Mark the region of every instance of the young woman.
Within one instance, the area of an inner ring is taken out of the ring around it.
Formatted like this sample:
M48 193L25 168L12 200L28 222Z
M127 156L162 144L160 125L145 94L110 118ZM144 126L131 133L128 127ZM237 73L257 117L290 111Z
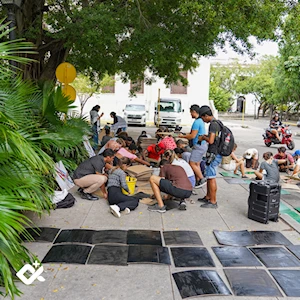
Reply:
M178 157L174 151L172 150L166 150L164 154L163 153L163 158L167 159L168 160L170 164L179 166L183 168L187 176L191 183L193 188L194 188L196 182L195 175L192 168L191 167L186 161Z
M257 179L262 180L278 183L280 179L279 169L278 168L278 164L285 163L287 159L281 159L277 160L273 158L273 156L272 152L267 152L263 154L263 157L265 161L260 164L260 170L255 172L256 177L257 175Z
M108 194L108 201L110 205L110 212L115 216L119 218L121 216L120 212L123 211L128 214L130 210L134 210L138 205L139 199L123 194L121 188L122 188L128 192L130 191L126 182L126 175L125 171L131 162L129 158L125 157L121 157L118 161L118 165L114 168L109 171L108 182L107 186Z
M229 171L234 171L234 174L237 174L239 168L242 174L242 178L247 178L247 176L245 174L245 169L244 162L243 158L237 158L237 157L234 152L237 148L237 146L235 143L231 154L229 156L225 156L222 158L221 167L226 170Z

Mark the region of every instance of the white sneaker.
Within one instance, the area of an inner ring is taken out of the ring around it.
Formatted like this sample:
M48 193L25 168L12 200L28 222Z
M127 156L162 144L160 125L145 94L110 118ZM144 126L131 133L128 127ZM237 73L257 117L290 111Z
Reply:
M128 208L126 208L121 212L125 215L130 214L130 209Z
M116 205L111 205L110 207L110 211L115 217L120 218L121 214L120 213L120 208Z

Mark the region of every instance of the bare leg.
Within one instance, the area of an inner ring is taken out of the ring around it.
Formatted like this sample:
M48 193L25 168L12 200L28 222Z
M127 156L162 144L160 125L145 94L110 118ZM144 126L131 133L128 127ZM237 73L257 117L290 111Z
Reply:
M161 178L161 177L154 175L153 174L150 178L150 184L155 197L158 203L159 208L160 207L163 207L164 205L161 195L160 189L159 186Z
M279 134L277 130L275 129L274 129L270 131L274 134L275 134L276 137L279 141L280 139Z
M256 175L258 179L262 180L263 178L263 174L256 170L255 172L255 176Z
M103 198L106 199L107 199L108 196L105 185L104 183L100 188L103 194Z
M242 174L242 176L245 176L245 168L244 163L245 162L241 161L237 164L237 168L236 168L237 170L239 166Z
M214 204L218 201L216 201L216 196L217 188L216 179L214 178L210 179L207 180L207 185L209 188L210 201L213 205Z
M189 163L195 174L196 180L200 180L204 178L203 174L202 174L200 166L200 162L192 162L190 161Z

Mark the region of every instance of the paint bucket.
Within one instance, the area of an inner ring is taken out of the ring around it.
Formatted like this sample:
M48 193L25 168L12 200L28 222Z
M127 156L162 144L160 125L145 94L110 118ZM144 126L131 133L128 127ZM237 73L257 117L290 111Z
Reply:
M127 176L126 177L126 182L129 189L129 194L134 194L135 190L136 183L137 179L133 177ZM128 195L128 192L126 191L122 188L122 193L126 195Z

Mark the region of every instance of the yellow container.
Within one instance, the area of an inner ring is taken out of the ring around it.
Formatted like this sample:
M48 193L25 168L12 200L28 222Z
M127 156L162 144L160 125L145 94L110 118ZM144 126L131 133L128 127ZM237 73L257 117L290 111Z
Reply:
M133 177L127 176L126 177L126 182L128 186L129 190L129 193L122 188L122 193L126 195L129 194L134 194L135 190L135 187L137 179Z

